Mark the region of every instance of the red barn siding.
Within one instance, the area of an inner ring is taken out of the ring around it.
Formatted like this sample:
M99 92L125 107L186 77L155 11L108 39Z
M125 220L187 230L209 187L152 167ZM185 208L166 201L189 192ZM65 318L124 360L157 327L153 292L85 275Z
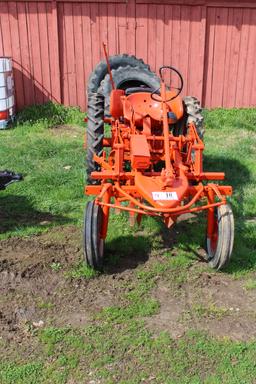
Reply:
M256 41L256 9L236 8L220 8L209 8L207 11L207 21L208 25L206 33L207 44L205 73L205 94L203 100L205 105L213 107L225 106L226 107L237 107L256 106L256 101L254 67L256 63L256 51L255 47Z
M110 54L125 53L134 54L148 62L153 70L157 71L162 64L176 66L182 73L185 81L184 94L194 95L201 99L204 106L211 107L243 107L256 105L256 78L254 74L256 61L256 6L254 2L190 0L127 0L112 0L96 1L76 0L12 1L6 0L0 2L0 55L13 56L17 106L20 110L26 105L54 100L69 105L79 105L83 110L86 108L85 99L86 82L91 71L103 56L101 44L104 40L108 45Z

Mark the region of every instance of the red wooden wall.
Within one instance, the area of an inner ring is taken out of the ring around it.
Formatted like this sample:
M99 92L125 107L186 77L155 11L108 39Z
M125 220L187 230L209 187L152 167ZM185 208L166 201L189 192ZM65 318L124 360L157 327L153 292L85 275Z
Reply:
M134 54L148 62L153 70L157 70L161 64L170 64L177 67L182 72L185 82L184 94L197 96L205 107L247 107L256 105L256 77L254 68L256 64L256 3L243 1L169 0L112 0L99 1L70 0L18 1L1 0L0 5L0 55L11 56L14 62L17 107L21 109L26 105L45 102L51 100L69 105L79 105L84 111L86 81L93 68L102 57L101 41L107 42L110 54L123 53Z

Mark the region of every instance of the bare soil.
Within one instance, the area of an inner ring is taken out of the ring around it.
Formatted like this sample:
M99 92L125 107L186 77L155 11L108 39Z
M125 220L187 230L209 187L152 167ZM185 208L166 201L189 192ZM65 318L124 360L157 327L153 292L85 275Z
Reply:
M173 338L179 338L189 329L203 330L213 336L222 338L224 337L234 340L247 341L256 338L256 290L251 290L247 291L244 287L244 280L235 280L221 273L211 274L204 272L196 280L188 282L181 286L179 293L173 291L168 287L168 283L162 281L154 291L153 295L160 303L160 310L158 314L146 320L150 328L155 331L164 330L169 332Z
M117 304L123 289L124 281L131 278L131 273L128 269L122 274L115 274L110 270L106 273L89 280L83 278L73 279L66 274L81 261L82 257L80 232L77 228L69 226L53 230L45 234L28 238L12 238L0 242L0 340L7 341L9 345L23 342L29 335L28 330L42 326L52 326L57 327L67 326L82 327L89 323L92 314L106 306Z
M134 270L137 265L134 260L121 260L118 268L108 267L107 272L89 280L83 279L73 279L67 276L67 272L81 261L82 257L80 231L74 226L53 229L48 233L28 238L12 238L0 242L0 354L3 347L6 355L6 345L11 349L15 350L14 346L21 343L30 343L29 336L32 328L44 326L64 326L83 327L90 322L93 314L104 307L122 303L123 293L135 277ZM189 328L204 330L215 336L221 337L225 336L237 340L250 340L256 336L256 290L245 291L243 280L235 280L222 273L211 274L204 272L197 274L193 273L193 268L203 268L200 263L192 265L191 276L197 276L174 290L170 277L158 280L158 284L151 294L160 302L160 309L158 314L146 319L147 326L154 332L167 329L174 338L180 337ZM152 262L153 256L143 260L145 264Z

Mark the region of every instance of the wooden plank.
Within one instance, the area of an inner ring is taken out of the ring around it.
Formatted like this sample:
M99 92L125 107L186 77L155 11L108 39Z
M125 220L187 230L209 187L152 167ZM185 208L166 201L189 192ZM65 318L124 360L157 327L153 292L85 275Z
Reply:
M62 31L58 29L58 22L57 5L56 1L52 1L52 4L46 3L47 17L48 34L49 54L49 62L51 85L51 100L58 103L62 103L61 94L61 83L62 78L60 58L59 38L61 42L63 36Z
M65 45L66 49L65 54L66 52L67 68L67 74L69 94L69 105L73 106L77 105L77 98L76 75L76 69L75 50L75 46L74 42L75 38L74 33L73 10L73 4L69 3L64 3L64 11L65 33L65 41L66 41Z
M94 68L99 62L100 60L100 32L99 28L100 26L98 17L99 13L99 4L94 3L96 4L90 4L90 17L91 27L92 47L91 53L92 55L92 62Z
M241 5L241 1L228 0L224 1L199 0L161 0L161 4L182 5L193 6L197 6L218 7L225 7L242 8L240 7L247 8L255 8L255 2L243 2ZM160 0L136 0L137 5L138 4L156 4L158 5ZM64 0L59 0L62 1L66 1ZM74 1L76 0L71 0Z
M241 0L225 0L221 1L201 0L143 0L136 0L136 4L163 4L182 5L197 6L218 7L249 8L255 8L255 1L241 3ZM75 3L79 2L86 3L102 3L102 0L61 0L57 0L58 3L65 3L67 2L71 3L75 2ZM105 4L106 3L127 3L127 0L103 0ZM26 2L38 2L42 1L42 0L26 0ZM43 1L47 3L51 3L53 0L43 0ZM1 0L1 2L6 3L11 0ZM24 0L16 0L16 2L24 2Z
M188 87L189 67L189 63L190 49L189 45L190 37L190 15L191 7L187 6L182 6L181 9L180 19L181 21L181 31L182 47L180 54L181 54L181 59L179 64L179 68L178 68L181 73L183 77L184 82L183 95L187 95L188 93Z
M229 91L228 87L229 83L229 71L231 65L232 67L232 49L231 45L232 35L233 15L233 13L234 9L230 8L229 7L228 11L227 30L225 59L224 72L223 89L222 106L227 105L228 93Z
M118 4L116 5L117 9L117 15L118 35L118 53L121 54L127 52L127 26L126 9L126 5L124 4Z
M182 49L181 45L183 44L182 40L181 39L181 6L177 5L174 5L172 9L173 9L172 32L172 39L171 44L172 48L171 53L171 60L172 66L178 69L179 71L180 65L180 53ZM171 75L171 85L175 87L179 87L179 84L177 76L173 73Z
M212 80L211 103L211 107L221 107L223 99L224 80L225 58L227 47L227 32L228 12L228 8L217 8L215 15L215 38L214 45L215 49L213 57L213 67Z
M61 84L61 102L65 105L69 105L69 89L67 62L67 53L66 40L65 21L64 8L64 4L60 3L59 5L58 3L58 25L59 47L59 54L60 52L59 59L60 66Z
M1 23L3 35L3 55L6 56L12 56L12 46L10 29L9 16L8 5L7 1L6 3L1 2L1 13L0 15L1 19Z
M210 107L211 105L212 84L213 66L214 49L215 33L215 13L216 11L214 7L213 9L207 9L207 14L206 37L206 42L205 57L204 74L203 83L204 83L202 99L202 105Z
M17 109L21 109L25 106L24 94L24 90L22 68L20 42L18 19L17 7L15 2L8 2L9 19L11 36L12 54L13 64L13 68L15 83L15 92Z
M48 27L47 22L47 14L46 3L40 2L38 4L38 19L39 27L40 35L39 33L40 45L41 54L42 72L42 92L44 97L43 101L46 102L51 99L51 85L50 68L49 45Z
M172 24L172 7L169 5L163 5L164 11L163 23L164 33L163 46L164 44L163 53L163 65L171 65L171 48ZM168 85L169 83L170 85L170 74L167 76L165 76Z
M153 71L157 71L156 64L156 38L155 40L156 32L156 14L157 6L153 4L149 4L151 5L148 5L148 49L147 47L148 55L148 59L147 61ZM140 37L143 38L143 36Z
M59 3L65 3L69 2L70 3L89 3L87 4L94 3L102 3L102 0L56 0L58 4ZM104 0L104 3L125 3L128 1L124 0ZM55 0L25 0L27 2L39 2L43 1L46 3L50 3ZM1 2L5 3L10 2L10 0L1 0ZM24 0L16 0L15 2L17 3L20 2L24 2Z
M127 53L131 55L135 55L136 49L136 0L129 0L127 4L127 43L126 41L127 49Z
M85 88L84 67L83 46L82 23L82 18L81 16L82 12L80 3L78 3L73 5L73 13L74 31L75 41L74 39L75 49L76 75L77 102L77 103L84 112L85 109Z
M256 76L255 74L256 56L255 44L256 40L256 9L255 9L251 12L250 27L250 38L251 36L253 43L254 41L254 47L250 45L251 52L249 53L253 56L251 62L253 62L253 65L250 69L248 64L247 70L249 71L250 70L252 74L251 79L251 86L250 99L249 106L255 107L256 105Z
M243 19L241 33L240 47L239 58L238 71L236 85L235 106L239 107L240 106L244 106L244 92L245 80L245 76L247 69L247 65L248 47L250 32L250 28L249 24L250 20L250 15L251 11L248 9L244 9L240 11L243 12Z
M197 74L198 76L198 97L201 103L202 103L203 92L203 88L204 68L205 46L206 44L206 25L207 9L204 5L201 8L201 16L200 14L201 19L199 31L198 46L198 57L200 65L199 65Z
M93 68L92 61L92 40L91 31L90 12L90 8L89 4L82 4L82 24L83 46L84 74L85 88L87 85L87 81L91 72Z
M75 3L73 2L77 3L78 2L87 3L91 4L89 3L120 3L127 4L127 0L56 0L61 3L62 2L66 2ZM50 0L45 0L48 1L52 1ZM19 1L23 1L25 0L21 0ZM31 1L33 0L28 0ZM40 1L42 0L37 0Z
M172 27L172 7L169 5L165 5L164 8L164 56L163 61L164 59L164 65L171 65L171 51L172 47L171 47Z
M27 21L27 16L26 7L25 3L17 3L17 10L19 17L18 16L19 29L19 33L22 38L20 38L21 61L22 67L22 72L24 91L24 105L29 105L33 104L34 100L34 96L33 79L31 72L31 63L29 47L29 41Z
M227 107L235 107L236 87L236 83L238 71L239 56L240 42L241 33L240 32L242 25L242 16L240 10L234 8L233 13L232 30L231 45L230 43L231 52L229 69L228 78L227 76L228 82L226 83L227 91L227 97L225 105Z
M99 8L99 48L100 52L99 52L101 60L102 58L103 60L104 55L102 43L106 43L108 47L108 23L107 4L103 2Z
M162 65L163 67L164 61L164 5L160 5L157 7L156 20L156 66L157 72Z
M4 33L2 29L1 21L2 15L3 4L1 2L0 4L0 55L3 56L4 54L3 38L3 33Z
M192 95L196 97L200 100L202 99L203 85L204 62L205 42L205 35L206 25L205 21L206 17L206 11L205 7L191 7L191 18L190 43L189 79L188 80L188 94Z
M108 45L109 55L113 55L117 53L117 37L116 18L116 6L111 4L107 4L108 22Z
M42 76L41 55L40 42L38 24L38 16L37 3L35 2L33 3L28 3L29 21L30 40L31 46L31 53L30 51L32 61L33 69L34 90L35 94L35 104L42 104L44 100L42 89Z
M241 7L246 8L255 8L255 2L242 2L240 1L234 2L234 0L227 1L227 0L225 1L215 1L211 2L205 1L205 5L209 7L220 7L218 8L224 7L241 8Z
M148 17L147 13L148 9L147 5L143 4L144 5L137 5L136 10L136 55L138 58L142 58L143 60L147 62L148 58ZM153 44L153 40L151 43Z

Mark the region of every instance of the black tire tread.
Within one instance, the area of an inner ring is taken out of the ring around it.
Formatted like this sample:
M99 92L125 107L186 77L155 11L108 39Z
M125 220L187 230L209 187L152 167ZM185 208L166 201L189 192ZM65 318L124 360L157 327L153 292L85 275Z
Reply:
M95 263L95 257L93 249L92 238L92 223L93 213L94 203L93 201L89 201L86 205L84 219L84 225L83 242L84 254L86 263L92 267Z
M94 257L94 263L93 268L99 270L101 270L103 265L103 255L100 254L99 236L101 229L103 212L102 214L102 208L98 205L94 205L92 223L92 241Z
M209 257L208 262L209 266L215 269L219 270L226 266L230 260L232 252L234 240L234 219L231 207L227 204L219 206L217 209L218 217L218 241L216 250L214 254L211 251L210 246L207 242L207 252Z
M120 84L125 80L135 81L140 82L141 85L151 88L155 90L160 87L160 81L158 76L153 72L147 69L143 68L139 66L134 67L130 66L126 66L124 67L120 67L112 71L112 75L116 88L120 88ZM107 74L101 83L98 92L104 96L105 100L105 116L110 116L109 112L110 102L110 95L112 88L109 74ZM131 87L130 85L127 85L127 89ZM124 86L122 89L126 89Z
M114 55L109 57L109 59L111 70L115 70L119 67L124 67L128 65L134 67L134 66L145 69L150 70L149 64L145 64L143 60L137 58L133 55L123 54L118 55ZM89 77L87 89L88 94L97 92L102 80L104 79L108 72L107 64L105 60L102 60L95 68Z
M202 138L203 140L204 132L205 132L204 125L204 118L202 114L202 109L200 105L200 101L195 97L191 96L187 96L183 98L186 120L188 124L192 122L194 123L198 134L201 140Z
M103 149L104 127L104 97L97 93L93 93L88 96L87 119L86 141L87 145L86 164L87 162L87 184L96 184L99 182L97 180L93 180L90 176L93 171L99 170L99 166L94 162L93 157L94 153L99 156L102 156Z

